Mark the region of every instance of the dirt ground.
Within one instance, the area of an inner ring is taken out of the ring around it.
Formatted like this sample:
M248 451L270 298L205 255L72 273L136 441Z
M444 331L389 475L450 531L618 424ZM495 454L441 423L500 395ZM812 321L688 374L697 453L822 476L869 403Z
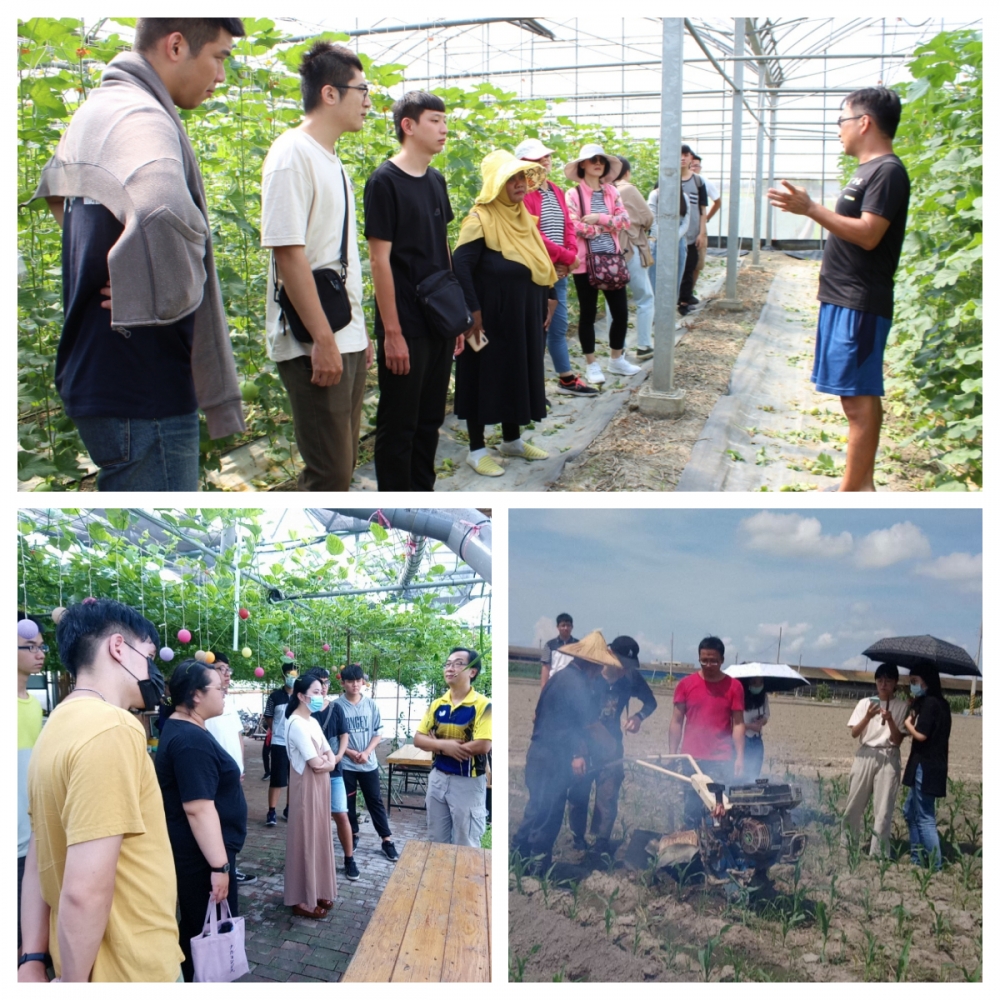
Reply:
M692 449L719 397L727 392L731 371L745 342L754 329L776 273L783 267L800 266L801 262L778 252L761 255L761 269L739 268L736 297L746 305L742 312L723 311L715 302L724 296L724 289L705 301L675 351L675 386L686 391L684 415L674 420L651 418L640 413L636 396L622 409L583 455L568 464L552 491L583 492L673 490L689 460ZM903 491L921 489L930 471L925 467L926 455L914 446L899 443L911 432L891 410L886 413L875 477L880 490ZM829 449L842 465L847 440L839 442L831 435L846 432L846 424L836 400L831 401Z
M944 871L934 874L909 864L901 791L894 817L892 847L899 861L870 859L864 850L840 846L839 835L853 746L845 724L853 704L826 705L775 697L771 721L765 733L765 776L799 784L804 800L792 819L809 839L799 866L776 865L769 872L773 885L766 894L736 896L668 872L643 871L624 862L632 832L644 844L646 831L667 832L678 827L682 803L678 784L628 764L613 843L623 842L614 860L575 850L565 826L553 853L555 864L545 878L530 878L513 858L509 875L509 979L516 981L787 981L806 982L897 981L961 981L982 979L982 720L953 716L949 796L938 803L937 816L946 862ZM510 830L517 829L527 800L523 770L538 684L510 681ZM658 688L659 709L644 725L641 734L626 737L626 756L646 756L667 748L670 690Z

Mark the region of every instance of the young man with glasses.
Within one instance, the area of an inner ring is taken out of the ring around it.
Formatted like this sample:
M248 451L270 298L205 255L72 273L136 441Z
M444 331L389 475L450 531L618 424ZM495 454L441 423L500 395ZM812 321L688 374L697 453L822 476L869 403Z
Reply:
M492 748L492 720L490 699L474 690L472 686L481 669L481 658L475 650L455 646L444 665L444 678L449 691L431 703L414 737L414 746L433 753L433 765L428 780L426 799L428 835L432 842L479 847L486 827L486 808L487 758Z
M443 423L453 359L464 349L464 337L444 338L426 320L415 290L422 280L452 267L447 228L454 217L443 175L429 165L446 143L448 130L444 102L433 94L417 91L407 93L392 106L393 120L401 149L369 176L364 193L365 223L376 303L375 332L378 348L379 395L374 460L379 491L433 491L439 429Z
M235 37L245 34L240 18L138 18L133 51L116 55L63 134L55 154L43 170L36 197L45 197L62 229L63 327L56 363L56 388L99 472L99 491L196 491L199 484L199 408L205 413L209 438L223 438L245 429L230 336L214 262L204 186L195 153L177 109L197 109L224 80Z
M768 189L769 202L782 210L811 218L828 231L819 280L820 308L812 379L817 391L839 395L849 426L845 475L836 491L875 491L874 468L882 421L883 355L892 321L894 282L905 234L910 188L907 170L893 151L893 140L901 114L900 96L882 86L855 91L845 99L837 124L844 153L858 159L858 166L832 211L812 201L806 191L782 180L785 190Z
M344 46L318 40L303 57L299 69L305 114L301 125L283 132L271 147L263 166L261 194L262 212L261 244L272 249L279 282L312 338L311 344L297 339L276 299L274 268L268 271L267 316L267 347L289 396L297 445L305 466L298 478L299 491L348 491L357 461L366 373L372 362L372 347L366 331L353 189L335 147L342 134L361 131L372 104L359 57ZM346 211L347 221L346 289L352 313L346 326L334 331L322 306L313 272L325 268L340 273Z
M28 766L32 751L43 726L43 711L40 702L29 693L27 686L29 676L42 672L48 647L43 641L40 629L35 639L27 640L18 635L17 649L18 715L18 947L21 947L20 905L21 889L31 832L31 825L28 807ZM18 622L28 620L39 624L37 620L19 610Z
M44 982L48 951L56 974L64 982L177 982L182 958L176 916L177 885L161 792L147 746L146 733L133 711L154 711L163 697L165 682L153 659L160 640L155 626L133 609L115 601L89 599L64 611L56 631L60 660L75 684L72 692L55 709L37 741L29 766L29 800L33 830L25 868L21 907L23 947L18 981Z

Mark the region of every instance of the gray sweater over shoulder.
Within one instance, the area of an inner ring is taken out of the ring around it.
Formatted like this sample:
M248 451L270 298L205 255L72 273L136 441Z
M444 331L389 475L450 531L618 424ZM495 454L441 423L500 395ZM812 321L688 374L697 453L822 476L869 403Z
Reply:
M169 93L153 67L137 52L119 54L108 65L97 88L75 114L43 172L34 197L89 197L103 204L125 227L108 257L112 299L111 327L122 332L134 327L170 325L194 312L192 371L196 398L207 419L210 436L215 439L245 430L241 396L213 253L204 186L192 146Z

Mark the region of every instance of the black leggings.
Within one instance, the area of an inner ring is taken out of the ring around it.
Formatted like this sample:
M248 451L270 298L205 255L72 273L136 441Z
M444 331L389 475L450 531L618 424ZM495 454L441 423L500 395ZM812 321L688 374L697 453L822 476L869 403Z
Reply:
M695 279L695 273L698 267L699 253L695 243L690 243L687 248L687 253L678 296L678 304L688 304L694 291Z
M597 310L599 291L591 285L587 273L573 275L580 308L580 316L578 330L582 350L584 354L593 354L595 350L595 339L594 324ZM618 290L603 292L612 319L609 336L610 345L613 350L620 350L624 348L628 324L628 302L627 287Z
M475 451L485 448L485 425L466 420L469 437L470 451ZM515 441L520 438L520 426L516 423L502 423L502 437L505 442Z

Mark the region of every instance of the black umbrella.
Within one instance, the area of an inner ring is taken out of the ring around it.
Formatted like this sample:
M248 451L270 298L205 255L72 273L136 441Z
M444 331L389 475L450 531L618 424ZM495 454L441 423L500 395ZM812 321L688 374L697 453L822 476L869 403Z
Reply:
M955 676L982 676L975 662L965 649L929 635L885 638L877 641L861 654L874 661L888 663L909 669L923 662L929 662L940 672Z

